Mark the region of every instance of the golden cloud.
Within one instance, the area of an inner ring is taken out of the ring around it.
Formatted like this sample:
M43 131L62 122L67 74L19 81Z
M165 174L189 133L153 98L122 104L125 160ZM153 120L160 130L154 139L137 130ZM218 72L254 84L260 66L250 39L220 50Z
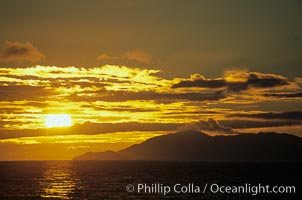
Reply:
M145 64L150 62L151 60L151 56L147 53L137 48L136 49L130 50L124 53L123 55L119 56L115 56L109 55L105 53L98 56L97 59L98 60L104 61L113 60L130 60Z

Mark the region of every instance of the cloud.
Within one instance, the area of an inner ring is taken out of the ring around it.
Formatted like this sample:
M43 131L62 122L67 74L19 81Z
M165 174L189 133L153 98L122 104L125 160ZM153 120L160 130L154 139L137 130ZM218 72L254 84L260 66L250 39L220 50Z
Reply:
M237 134L238 132L233 131L232 128L226 127L222 125L216 120L212 118L207 119L209 120L201 120L198 122L187 124L178 128L178 131L201 131L206 133L210 133L231 134Z
M121 66L115 65L104 65L99 67L95 67L87 68L70 66L66 67L48 66L44 66L36 65L38 66L19 68L1 68L0 76L13 76L21 78L22 77L27 77L31 79L35 77L39 79L70 79L74 78L87 79L87 78L97 80L106 80L110 79L110 81L116 80L120 80L124 81L130 79L134 82L144 82L152 80L158 80L161 79L153 75L160 72L160 70L146 69L134 67Z
M287 119L302 120L302 111L292 111L290 112L270 112L262 113L246 114L248 113L242 114L232 114L228 116L232 117L238 117L251 118L268 119Z
M25 43L13 42L7 41L1 49L0 52L0 62L28 61L34 63L40 61L45 58L45 55L42 53L35 47L30 43Z
M148 53L141 51L143 50L137 49L133 49L135 50L125 52L125 54L121 57L129 60L139 61L137 62L145 63L149 63L151 58L151 57Z
M45 114L50 113L65 112L73 115L75 127L82 129L78 125L86 125L79 134L89 132L86 134L99 133L107 127L99 127L95 124L110 123L108 126L121 127L118 123L136 122L147 123L185 124L208 118L221 119L241 119L245 120L264 121L263 109L267 111L269 107L263 107L272 103L272 110L283 111L296 109L300 99L282 99L278 97L265 97L264 95L274 94L290 96L298 96L302 91L289 89L292 82L285 77L272 74L264 74L256 72L238 72L226 73L222 78L208 79L199 74L194 74L188 79L167 79L162 77L159 70L113 65L106 65L87 68L71 66L67 67L45 66L37 66L16 68L8 67L2 67L0 71L0 108L4 112L0 113L1 122L0 126L6 134L8 130L19 130L24 133L29 130L45 128ZM171 88L178 80L196 84L198 87ZM232 127L225 124L223 120L216 124L212 121L207 122L210 127L220 128L221 132L230 130L221 127ZM290 124L297 124L292 115L288 116L284 114L283 120L291 120ZM247 111L246 114L262 114L254 116L229 116L233 114L245 114L241 111ZM235 88L246 88L245 92L229 92ZM269 121L278 116L274 113ZM207 89L200 88L199 86L208 87ZM263 122L261 126L267 125ZM255 88L260 88L258 92Z
M145 100L166 101L184 100L193 101L217 101L221 99L225 98L225 96L222 92L206 93L196 93L198 92L192 93L160 93L151 91L145 92L146 91L134 92L125 92L117 91L115 92L104 92L100 94L95 96L95 100L110 101L118 101L139 100ZM74 101L76 97L72 97Z
M211 131L215 132L230 133L236 133L231 129L233 128L226 127L220 124L217 120L211 118L206 121L205 120L201 120L198 125L201 131L202 130Z
M269 97L284 98L302 98L302 92L294 92L290 93L270 93L264 94L264 96Z
M113 60L126 60L135 61L141 63L145 63L145 64L150 62L151 58L151 56L147 53L137 48L136 49L130 50L124 53L123 55L119 56L115 56L109 55L105 53L98 56L97 59L98 60L104 61Z
M233 129L252 128L272 127L290 126L297 125L302 125L302 121L300 120L259 120L238 119L240 120L235 119L231 119L229 120L220 120L220 123L225 126L232 127Z
M173 85L172 88L180 88L193 87L210 88L219 88L226 87L227 85L226 81L222 79L216 79L218 80L212 79L207 79L203 76L199 74L192 74L189 80L183 80L178 83Z
M101 134L112 133L110 134L121 132L150 132L167 131L171 131L175 130L185 124L177 123L142 123L136 122L114 123L92 123L88 122L83 124L77 124L73 126L69 127L54 128L48 129L41 128L39 129L16 129L6 130L0 129L0 139L18 138L23 137L30 137L45 136L49 135L53 136L58 135L66 135L64 136L71 135L69 136L76 135L96 135ZM1 121L0 124L1 126Z
M105 53L100 55L97 57L97 60L113 60L120 59L120 57L112 56L109 55Z
M69 146L65 149L68 151L72 150L72 151L80 149L90 149L91 147L87 145L73 145Z
M100 100L112 102L114 101L143 100L169 101L173 100L192 101L218 101L220 100L236 102L236 99L245 100L250 97L261 99L265 93L260 93L256 94L247 88L276 89L283 89L278 92L286 91L283 85L288 86L293 83L284 77L270 74L252 73L237 73L227 74L224 78L212 79L207 79L203 76L199 74L193 74L188 81L185 79L175 84L176 79L172 80L165 79L158 76L159 70L152 70L140 68L133 68L124 66L108 65L100 67L86 68L72 67L40 66L21 68L1 68L0 75L0 84L3 88L4 96L9 100L12 95L5 95L10 93L10 89L15 91L19 89L23 92L22 86L37 87L44 87L46 91L73 101L95 101ZM246 90L245 94L240 94L236 91L241 91ZM44 97L45 91L39 96ZM208 89L200 90L199 87ZM14 96L18 99L18 94ZM299 95L300 93L291 95Z
M48 95L52 94L51 93L51 91L45 89L45 87L39 86L23 86L17 85L15 86L0 86L0 101L6 101L25 100L39 100L46 99Z
M287 78L282 76L273 74L265 74L257 72L233 72L231 73L226 73L224 77L216 79L207 79L203 76L199 74L195 74L190 77L190 79L181 80L181 81L173 85L172 84L172 88L188 88L192 87L201 88L208 88L212 89L223 88L230 92L239 92L247 90L251 88L262 89L267 89L285 86L295 83L290 82Z
M226 119L220 121L223 125L231 127L234 129L236 128L240 129L245 128L254 128L273 127L294 126L298 125L302 125L302 111L291 111L289 112L268 112L246 113L238 113L226 115Z
M187 124L178 128L182 131L185 130L193 130L202 131L206 133L211 133L234 134L239 134L241 131L241 129L248 129L252 128L256 129L258 128L281 127L292 127L302 125L302 111L297 111L295 112L273 113L263 113L263 115L258 116L257 114L253 115L252 114L246 115L229 115L229 119L224 119L218 121L210 117L208 120L200 120L199 122ZM234 116L242 117L242 119L230 119ZM255 120L251 119L248 119L245 117L260 118ZM263 118L265 120L259 120ZM236 131L240 129L240 132Z
M295 135L299 137L302 137L302 132L301 134L302 126L300 125L292 125L288 126L284 125L286 126L269 127L253 128L246 128L240 129L240 132L253 133L265 132L269 132L286 133Z
M289 83L288 79L282 76L273 74L265 74L257 72L249 72L248 75L247 81L245 83L246 87L261 88L271 88L280 86L289 85L290 81Z

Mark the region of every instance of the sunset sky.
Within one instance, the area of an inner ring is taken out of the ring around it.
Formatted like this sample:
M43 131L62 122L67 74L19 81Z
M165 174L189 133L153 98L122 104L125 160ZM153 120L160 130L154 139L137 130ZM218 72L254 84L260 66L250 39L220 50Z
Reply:
M0 0L0 160L67 159L88 151L118 150L135 143L139 143L151 137L186 129L199 129L208 134L239 134L263 131L284 132L302 136L302 0L277 0L273 1L253 0L230 0L226 1L210 0L172 0L158 1L136 0L76 0L72 1L46 0L30 0L26 1L8 0ZM51 123L58 118L58 124L65 120L71 120L72 126L57 127Z

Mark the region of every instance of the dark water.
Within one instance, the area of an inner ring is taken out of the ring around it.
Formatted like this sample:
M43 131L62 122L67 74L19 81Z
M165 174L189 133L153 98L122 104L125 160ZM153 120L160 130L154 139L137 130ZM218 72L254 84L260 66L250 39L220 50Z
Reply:
M235 200L258 199L275 200L273 199L292 200L302 199L301 193L302 177L301 173L302 167L302 162L276 163L217 163L195 162L160 162L138 161L28 161L21 162L0 162L0 199L216 199L230 199ZM159 193L137 192L137 184L144 183L150 186L155 183L171 187L178 183L185 186L191 183L198 186L203 190L205 184L231 185L242 185L247 183L251 185L258 185L258 184L274 186L295 186L295 194L260 194L256 195L246 194L228 194L214 193L209 190L192 193L185 193L178 194L173 191L167 194ZM125 187L129 184L133 184L135 188L133 192L127 192Z

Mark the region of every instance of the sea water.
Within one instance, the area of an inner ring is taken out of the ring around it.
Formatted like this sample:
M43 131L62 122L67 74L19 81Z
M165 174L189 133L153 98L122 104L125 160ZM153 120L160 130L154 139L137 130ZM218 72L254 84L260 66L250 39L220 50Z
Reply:
M4 161L0 163L0 199L111 199L210 199L239 200L258 199L273 200L277 199L284 200L294 200L302 199L301 195L302 177L301 173L302 167L302 162L267 162L263 163L251 162L174 162L152 161ZM267 186L295 186L295 192L290 194L286 193L279 194L265 193L253 193L244 190L240 192L226 192L227 187L235 189L242 186L250 189L259 185ZM210 191L211 187L216 190L218 185L221 191Z

